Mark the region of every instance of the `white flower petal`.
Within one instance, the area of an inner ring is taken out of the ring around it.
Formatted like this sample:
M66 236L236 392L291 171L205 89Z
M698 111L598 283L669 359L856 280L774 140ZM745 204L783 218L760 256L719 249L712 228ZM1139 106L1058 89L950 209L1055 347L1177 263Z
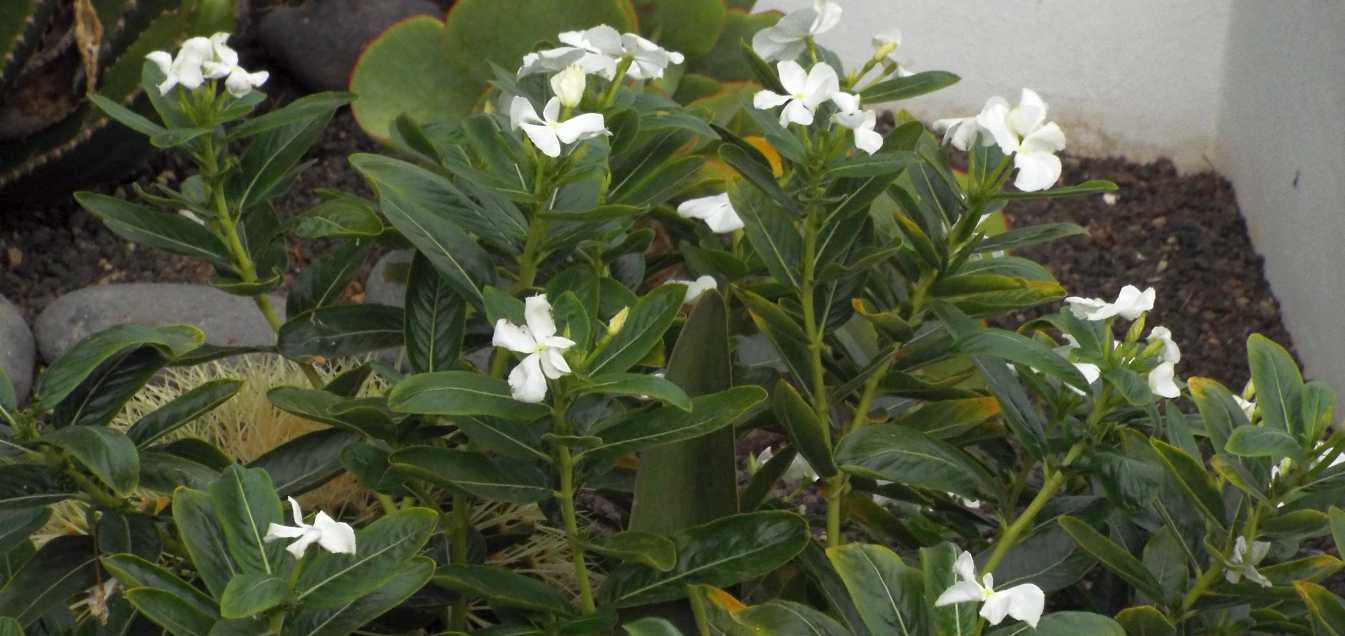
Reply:
M564 357L563 351L555 348L549 348L539 353L541 368L544 375L550 379L558 379L563 376L570 373L571 369Z
M514 96L510 103L509 112L511 129L518 130L523 123L534 124L538 124L543 122L538 116L534 107L530 101L526 98L521 96Z
M1020 152L1029 153L1054 153L1065 149L1066 141L1064 133L1055 122L1051 122L1024 137L1020 145Z
M541 368L541 354L534 353L525 357L521 362L512 369L508 377L508 382L511 388L511 395L515 400L532 403L540 403L545 399L547 388L546 379Z
M814 112L805 102L795 99L787 103L781 111L780 122L782 126L786 126L790 123L794 123L803 126L810 126L814 120Z
M1005 599L1008 615L1029 625L1036 628L1044 609L1045 594L1043 590L1037 586L1029 583L1016 586L1005 590L992 593L991 598L987 600L987 606L1000 598Z
M170 72L172 61L172 56L168 52L162 51L153 51L145 56L147 60L153 62L160 71L167 76Z
M1020 135L1026 136L1038 130L1046 119L1047 107L1045 103L1035 91L1027 88L1023 88L1020 95L1020 101L1017 107L1013 108L1008 115L1008 122L1011 128Z
M976 117L976 121L979 127L991 134L1003 153L1007 155L1018 151L1019 137L1012 131L1008 122L1008 115L1010 111L1010 106L1002 97L996 96L989 99L981 111Z
M356 554L356 536L353 528L347 523L335 521L324 512L319 512L315 519L314 526L320 533L319 543L321 547L329 552L343 554Z
M820 61L812 67L809 71L803 92L806 96L804 100L810 108L814 108L819 104L831 98L839 89L839 80L836 72L830 65Z
M743 223L733 207L730 199L727 193L687 200L680 204L677 210L678 214L684 218L694 218L704 220L713 232L720 233L727 233L743 228Z
M559 157L561 150L561 143L554 129L548 125L523 123L521 126L524 132L541 153L549 157L554 158Z
M1162 362L1148 374L1148 384L1152 393L1165 398L1174 399L1180 396L1180 389L1175 381L1175 365L1170 362Z
M567 120L556 127L556 134L560 141L568 144L580 140L592 138L606 133L603 115L598 113L587 113L578 115Z
M552 315L552 309L545 294L539 294L526 298L524 314L529 333L535 340L540 341L555 335L557 331Z
M297 559L301 559L309 546L320 539L321 533L312 529L306 529L301 537L286 547L286 550Z
M1163 342L1163 360L1167 362L1176 363L1180 362L1181 356L1180 348L1173 338L1170 330L1163 326L1156 326L1149 333L1147 340L1151 342L1157 340Z
M683 302L685 304L692 304L704 293L711 290L717 289L717 281L713 276L707 275L703 275L692 281L679 281L686 285L686 291Z
M1014 163L1018 171L1014 183L1019 190L1026 192L1032 192L1046 190L1053 186L1058 180L1062 171L1062 164L1060 159L1053 154L1045 153L1028 153L1020 151L1014 157Z
M788 102L791 98L785 95L781 95L768 90L760 90L753 96L753 107L759 110L767 110L779 106Z
M789 95L795 95L805 92L808 82L808 73L796 62L792 60L786 60L777 63L777 69L781 85Z
M295 538L304 535L305 528L286 526L278 524L269 523L267 532L263 538L264 542L269 542L280 539Z
M814 5L814 11L816 15L810 28L810 35L818 35L834 28L839 22L842 16L843 10L840 4L831 0L815 0Z
M533 353L537 348L537 341L527 328L518 326L501 317L496 323L492 340L492 346L499 347L518 353Z
M935 607L940 607L948 605L970 602L978 602L982 600L984 595L982 587L974 581L959 581L942 592L934 603Z

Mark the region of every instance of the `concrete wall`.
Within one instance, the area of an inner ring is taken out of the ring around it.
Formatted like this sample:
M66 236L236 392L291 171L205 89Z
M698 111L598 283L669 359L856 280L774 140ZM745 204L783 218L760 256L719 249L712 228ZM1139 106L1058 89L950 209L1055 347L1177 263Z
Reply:
M1335 0L1285 2L1233 1L1215 164L1234 184L1253 244L1265 258L1267 276L1280 302L1282 314L1311 376L1328 381L1339 390L1345 389L1345 3Z
M1231 8L1229 0L894 0L841 0L845 13L840 25L820 38L824 45L839 52L849 65L871 56L870 38L876 32L895 27L905 35L900 59L914 70L947 70L961 75L962 81L948 89L904 104L922 119L975 114L988 97L999 94L1015 102L1022 86L1037 90L1051 107L1051 115L1066 131L1070 151L1090 156L1123 155L1144 161L1167 155L1182 169L1206 169L1214 142ZM811 5L813 0L759 0L757 8L788 10Z

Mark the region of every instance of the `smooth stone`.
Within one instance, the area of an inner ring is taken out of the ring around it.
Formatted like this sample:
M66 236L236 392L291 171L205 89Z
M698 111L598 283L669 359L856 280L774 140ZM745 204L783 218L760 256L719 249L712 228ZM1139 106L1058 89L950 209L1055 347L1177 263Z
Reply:
M116 325L131 324L154 326L173 324L191 324L205 332L207 344L222 346L267 346L275 344L275 335L251 298L233 295L205 285L170 283L130 283L89 287L70 292L53 301L37 317L35 327L38 347L44 359L50 363L83 338ZM284 320L284 300L273 295L272 304Z
M35 363L36 350L33 335L18 308L0 295L0 368L13 384L19 403L23 402L31 390Z
M393 24L411 16L428 15L443 19L443 13L437 4L428 0L310 0L299 6L277 6L260 19L258 31L259 40L271 55L306 87L313 90L346 90L351 72L366 45Z
M383 255L372 268L365 284L365 302L400 307L404 305L409 268L414 252L410 250L395 250Z

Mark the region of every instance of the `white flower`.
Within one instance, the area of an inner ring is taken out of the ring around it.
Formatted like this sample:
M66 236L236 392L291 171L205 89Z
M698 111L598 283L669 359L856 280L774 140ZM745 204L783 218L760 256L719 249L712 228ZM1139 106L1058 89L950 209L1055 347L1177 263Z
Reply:
M959 150L964 152L970 149L981 131L981 127L977 122L977 116L939 119L933 122L934 130L944 132L942 143L946 144L950 143ZM994 143L993 138L988 135L980 136L981 145L989 145Z
M797 59L806 49L806 40L829 30L838 24L842 13L842 8L839 3L828 0L815 0L813 6L792 12L780 19L774 26L760 30L753 36L752 49L766 61Z
M1147 378L1149 387L1152 393L1165 398L1174 399L1180 396L1180 389L1175 381L1175 363L1164 361L1150 371Z
M491 344L526 356L510 373L508 379L513 399L525 402L537 403L545 399L547 388L546 379L557 379L572 372L562 353L575 344L572 340L556 335L557 331L545 294L528 297L525 302L525 326L515 325L502 318L497 321Z
M577 115L565 121L559 121L561 102L559 97L552 97L544 107L542 117L539 117L529 99L515 95L510 105L510 119L513 130L521 128L537 148L546 156L554 158L560 156L562 143L567 144L601 135L606 133L603 117L600 113L588 113Z
M586 75L581 67L576 64L572 64L550 78L550 84L556 96L564 107L572 108L578 105L584 96L586 85Z
M632 62L627 72L627 76L632 79L657 79L663 77L666 67L672 64L682 64L685 58L681 53L664 49L653 42L633 33L627 33L622 36L622 47L625 55L630 55Z
M528 53L524 56L522 64L516 74L521 77L538 73L553 73L561 71L571 65L577 64L588 73L595 72L590 65L581 63L588 55L586 51L573 47L565 46Z
M269 73L265 71L251 73L238 65L239 59L238 53L226 44L230 34L221 32L210 37L212 56L201 65L207 79L216 79L225 78L225 86L229 93L238 99L245 96L255 88L264 84L269 78Z
M980 584L975 579L975 564L971 554L963 550L954 564L954 572L959 580L942 593L935 602L936 607L969 602L984 602L979 614L992 625L997 625L1008 615L1035 628L1044 610L1045 595L1042 589L1031 583L1021 584L1002 591L993 590L993 575L986 572Z
M1062 334L1067 344L1053 349L1056 353L1070 361L1085 379L1089 386L1100 378L1101 371L1099 366L1095 364L1086 362L1076 362L1070 359L1070 351L1081 347L1076 338L1069 334ZM1067 388L1080 395L1086 395L1085 392L1075 387L1067 385Z
M790 485L809 484L816 480L818 475L801 455L797 453L780 479ZM773 457L773 453L769 447L761 452L757 458L757 466L763 466Z
M1109 303L1101 299L1078 297L1067 297L1065 301L1074 315L1082 319L1093 321L1105 320L1118 315L1127 320L1134 320L1143 313L1152 310L1156 296L1155 290L1151 287L1141 291L1133 285L1126 285L1120 291L1116 301Z
M1249 421L1252 419L1255 408L1255 403L1244 399L1238 395L1233 395L1232 397L1238 406Z
M154 63L165 76L165 80L157 86L161 95L165 95L176 86L180 85L190 90L195 90L203 84L205 78L202 65L212 57L212 45L209 39L197 36L186 40L175 57L164 51L155 51L146 55L147 59Z
M266 542L282 539L297 539L285 548L297 559L303 557L308 546L315 542L329 552L341 554L356 554L356 539L354 529L347 523L335 521L323 511L319 511L312 525L303 522L303 516L298 503L293 497L289 497L295 527L271 523L264 538Z
M677 214L683 218L694 218L704 220L714 233L727 233L743 228L743 223L733 207L727 192L721 194L692 199L682 202L677 209Z
M1118 201L1118 195L1112 192L1107 192L1102 195L1102 199L1105 205L1110 206L1115 206Z
M684 297L683 304L692 304L706 291L717 289L717 281L713 276L707 275L702 275L693 281L681 280L669 280L664 284L680 284L686 286L686 292Z
M799 64L790 59L777 64L781 84L788 94L782 95L769 90L761 90L754 95L753 106L761 111L784 105L780 115L780 125L787 126L790 122L809 127L813 122L815 111L821 103L831 98L839 89L839 79L834 69L826 63L818 62L806 73Z
M88 588L84 598L72 604L71 609L86 608L91 616L101 625L106 625L110 617L110 610L109 603L112 597L120 587L117 579L109 577L105 580Z
M1147 338L1149 342L1156 340L1163 342L1163 349L1162 356L1164 361L1175 364L1179 362L1181 358L1180 349L1173 339L1171 332L1168 328L1161 326L1156 326L1151 331Z
M1059 178L1062 170L1061 161L1054 153L1065 148L1065 135L1056 123L1046 123L1047 106L1033 90L1023 88L1018 106L1011 108L1006 100L997 96L990 99L977 117L977 122L981 128L991 133L1005 155L1014 154L1015 167L1019 170L1014 185L1024 191L1038 191L1050 188Z
M621 35L611 26L603 24L581 31L572 31L560 33L558 39L573 49L582 52L577 62L588 73L597 74L609 80L614 79L619 58L624 54Z
M1259 564L1268 553L1271 546L1269 542L1255 541L1249 547L1244 536L1239 536L1236 541L1233 553L1229 558L1225 575L1226 580L1230 583L1236 584L1243 577L1263 587L1272 587L1272 582L1256 570L1255 566Z
M894 63L898 62L894 55L896 50L902 43L902 33L894 28L877 34L872 39L872 44L875 49L873 59L879 61L887 59Z
M843 92L836 92L832 97L832 101L837 105L839 112L833 116L838 124L853 131L855 146L859 149L871 155L882 147L884 140L881 134L876 132L876 114L871 110L861 110L860 105L860 98L856 95Z

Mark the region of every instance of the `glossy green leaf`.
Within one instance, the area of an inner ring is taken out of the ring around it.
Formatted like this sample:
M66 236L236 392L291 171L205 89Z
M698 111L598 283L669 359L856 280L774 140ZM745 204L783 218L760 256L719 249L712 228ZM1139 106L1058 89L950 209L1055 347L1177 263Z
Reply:
M619 395L655 400L679 408L685 411L691 411L691 400L678 385L664 378L651 375L628 373L609 373L592 377L575 392L579 395L586 394Z
M237 394L243 384L241 380L227 379L220 379L204 383L179 396L163 406L143 416L132 425L126 434L137 446L142 448L184 425L189 423L216 408Z
M594 461L610 460L630 452L699 437L731 424L746 411L766 398L765 391L756 386L741 386L719 392L694 398L690 414L676 407L666 406L619 416L598 431L601 443L583 452L581 457Z
M385 582L394 577L407 561L418 554L435 528L438 520L436 512L423 508L410 508L386 515L356 532L356 554L340 554L317 550L302 561L294 577L294 601L312 607L334 607L348 604L376 590Z
M287 617L282 634L286 636L341 636L352 633L401 604L427 584L435 569L434 561L422 556L403 561L391 578L387 579L375 590L351 602L331 607L304 606Z
M75 195L76 200L87 210L96 216L115 233L126 240L187 257L202 259L221 267L229 268L233 266L228 250L218 238L202 225L180 215L163 212L114 197L90 192L80 192Z
M1123 627L1127 636L1177 636L1176 627L1163 613L1153 606L1149 605L1142 605L1124 609L1115 616L1115 620Z
M1089 180L1082 183L1070 186L1055 187L1048 190L1030 192L1012 191L1002 191L996 194L994 198L1007 200L1024 199L1056 198L1089 195L1114 191L1118 189L1116 184L1106 180Z
M648 532L626 531L612 536L596 540L586 545L589 550L624 561L643 564L664 572L671 570L676 562L676 546L673 541L662 535Z
M179 531L179 535L196 570L207 587L217 599L222 595L228 583L241 569L236 565L227 548L227 540L215 517L214 504L206 492L182 488L174 493L172 511L173 520Z
M1300 434L1300 416L1293 409L1297 395L1304 387L1303 378L1292 356L1282 347L1260 334L1253 334L1247 341L1248 360L1252 381L1256 387L1257 404L1266 425L1293 435Z
M1265 426L1241 425L1233 430L1225 443L1224 450L1234 455L1242 457L1268 457L1274 462L1286 457L1301 461L1304 453L1297 440L1291 435L1281 430Z
M630 310L620 330L590 356L587 365L587 371L593 375L624 372L644 359L662 340L664 334L672 324L678 313L686 291L680 286L669 285L658 288L642 297Z
M542 582L501 567L473 565L449 565L439 567L432 579L435 585L485 599L492 605L565 615L573 611L569 602L560 592Z
M758 633L785 636L850 636L850 632L839 623L825 614L805 605L785 600L773 600L763 604L748 607L732 615L734 620Z
M219 617L214 600L172 572L156 564L131 554L116 554L102 558L102 565L127 589L145 587L165 591L176 597L202 615L210 617L213 621Z
M871 544L850 544L827 548L827 556L842 579L869 630L876 634L918 635L926 633L928 621L926 606L931 604L927 598L921 571L904 564L895 552L885 547Z
M1322 586L1311 582L1302 581L1294 583L1294 588L1307 607L1313 619L1314 628L1321 629L1317 633L1339 636L1345 633L1345 601Z
M860 476L891 481L910 486L953 492L966 497L976 498L980 485L991 483L990 477L984 468L958 448L914 430L904 430L890 426L873 426L855 430L840 441L835 452L835 460L845 472Z
M929 594L946 590L958 581L953 567L960 550L951 543L942 543L938 545L920 548L920 567L923 577L923 588ZM960 603L930 608L929 618L931 631L940 636L950 636L973 633L979 620L975 605ZM1016 584L997 578L999 589L1008 589ZM996 570L1001 576L1007 569L1007 558Z
M308 419L369 436L386 439L395 436L395 426L390 412L385 409L374 408L378 401L346 398L325 390L290 387L275 387L266 394L270 402L278 409Z
M403 345L403 310L395 306L372 305L339 305L324 307L296 317L283 324L278 334L277 349L287 357L304 360L320 357L328 359L349 356Z
M667 573L636 564L623 564L609 574L601 594L607 606L628 607L682 598L686 593L686 586L694 583L727 586L762 576L786 564L804 548L809 540L806 521L789 512L772 511L733 515L679 532L671 537L677 546L677 564Z
M744 289L735 291L735 295L741 299L748 309L749 315L756 327L769 338L796 381L805 384L811 381L812 360L807 348L807 337L802 327L777 304Z
M331 238L360 239L379 236L384 230L382 222L373 207L361 197L343 194L332 194L297 220L294 230L296 237L308 239Z
M1108 617L1093 613L1074 611L1063 611L1048 614L1042 617L1035 629L1019 624L1003 627L990 632L988 636L1080 636L1084 634L1091 636L1126 636L1126 632L1119 623Z
M55 609L65 607L70 598L84 591L96 582L96 561L92 537L66 535L54 538L46 543L15 573L6 580L0 590L0 615L13 618L23 625L28 625Z
M622 628L627 636L685 636L679 629L666 619L654 617L646 617L623 624Z
M312 310L333 305L339 300L346 287L358 274L368 250L362 246L354 243L348 243L312 262L300 272L288 294L285 306L287 314L291 316L298 316Z
M448 370L457 360L461 351L466 322L467 305L423 255L418 253L412 262L405 300L404 337L408 359L414 372L432 372Z
M239 158L237 169L231 172L227 187L228 196L238 201L238 207L244 210L256 206L281 192L292 179L294 172L310 149L318 140L334 113L347 103L344 96L332 93L322 93L301 98L290 105L298 116L253 136L250 143Z
M981 373L990 389L999 400L1006 424L1020 443L1035 457L1043 456L1046 444L1044 420L1028 396L1020 381L1010 372L1009 368L1003 361L991 358L973 357L973 362Z
M63 354L45 370L38 380L33 407L41 411L50 410L70 394L104 362L128 350L144 346L152 346L172 358L195 348L204 340L204 334L197 328L186 325L172 325L161 327L148 327L137 325L120 325L97 333L80 341Z
M209 636L215 624L215 619L181 598L167 591L148 587L139 587L126 590L125 597L140 613L172 634L179 636Z
M521 503L530 503L550 498L553 493L543 474L530 466L491 460L479 453L428 446L415 446L396 451L388 458L395 470L409 476L424 478L459 491L488 499Z
M1200 462L1182 450L1157 439L1151 439L1150 443L1169 472L1175 479L1190 502L1208 519L1220 527L1227 522L1222 499Z
M1010 331L998 329L985 329L963 338L957 338L956 348L959 352L968 355L996 358L1030 367L1085 390L1089 384L1073 364L1040 342Z
M278 495L282 497L297 496L324 484L344 471L340 461L342 451L360 438L347 430L333 429L324 429L311 432L292 439L266 452L248 465L252 468L262 468L269 474Z
M837 475L839 471L827 442L830 433L823 428L830 428L830 422L820 422L816 413L791 384L781 380L776 383L772 400L774 414L789 436L794 446L819 476L829 478Z
M1290 406L1296 410L1302 424L1301 439L1313 442L1320 439L1334 422L1336 396L1334 390L1324 382L1318 381L1306 382L1297 394Z
M397 412L453 416L490 416L512 421L527 422L547 416L550 411L545 405L522 402L513 399L507 382L480 374L461 371L442 371L409 376L397 384L388 394L388 406Z
M216 519L224 535L228 554L243 573L277 574L279 570L278 557L281 543L267 544L263 539L271 523L282 522L281 507L270 478L265 470L234 465L222 472L220 479L209 487L211 502Z
M90 472L119 495L126 496L138 486L140 469L139 456L134 443L124 433L106 428L90 426L70 426L49 432L42 437L42 441L62 449L71 455L79 465Z
M1085 234L1086 230L1081 226L1071 223L1050 223L1011 229L1003 233L987 237L977 247L977 252L986 253L997 251L1016 249L1055 241L1073 236Z
M925 71L882 81L867 87L860 94L862 100L866 105L908 99L948 87L960 80L957 75L942 71Z
M1100 561L1104 566L1151 598L1158 599L1167 598L1163 587L1141 561L1133 556L1123 547L1115 543L1078 518L1066 515L1057 518L1057 522L1064 531L1069 534L1079 547Z

